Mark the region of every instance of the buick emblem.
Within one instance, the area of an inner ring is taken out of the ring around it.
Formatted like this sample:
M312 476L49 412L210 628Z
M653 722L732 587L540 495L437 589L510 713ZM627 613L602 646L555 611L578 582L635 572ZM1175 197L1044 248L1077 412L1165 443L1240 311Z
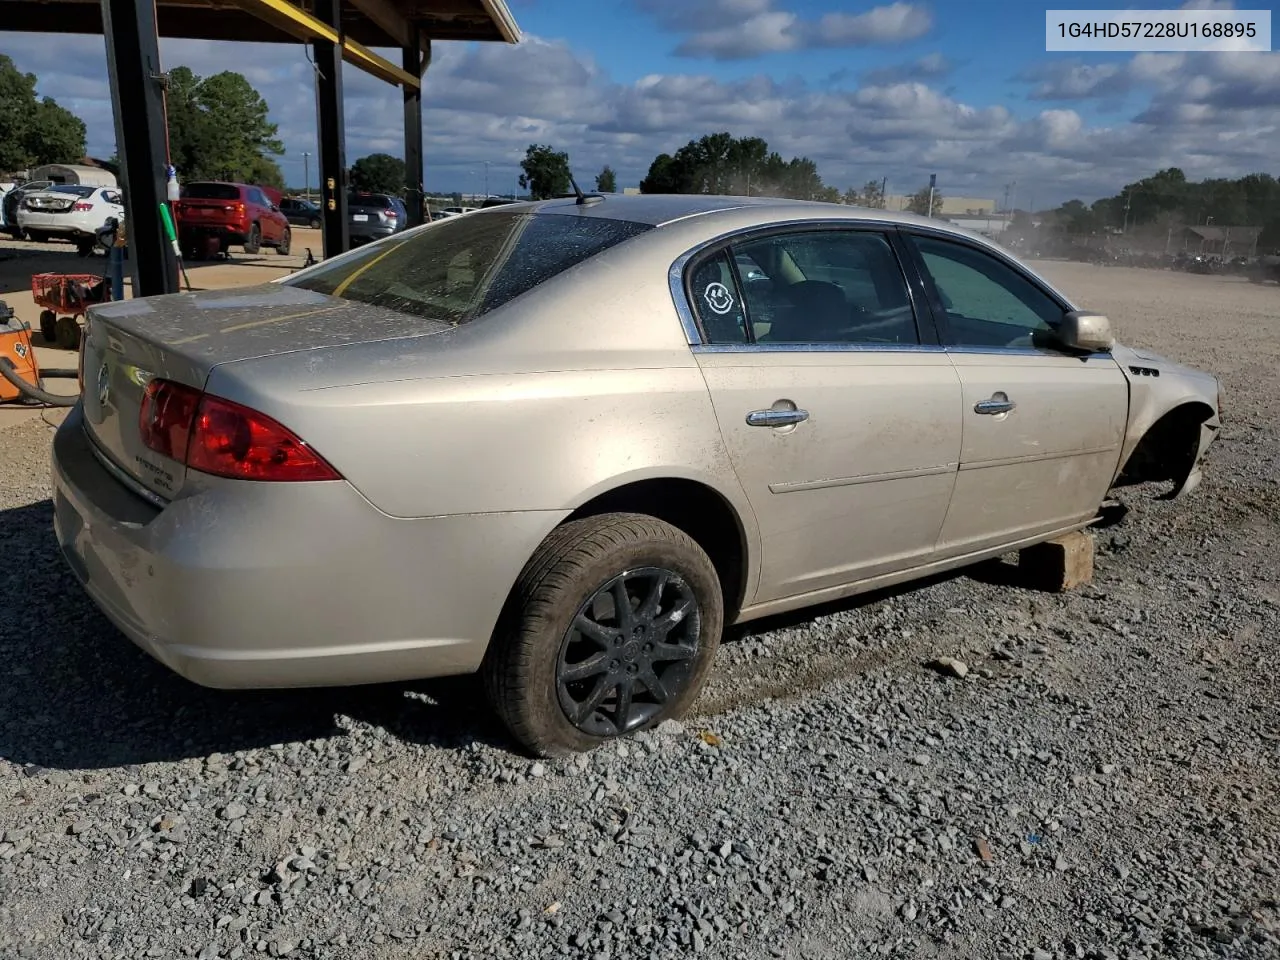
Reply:
M108 400L110 391L110 382L108 365L105 361L99 369L97 380L97 398L100 406L105 406Z

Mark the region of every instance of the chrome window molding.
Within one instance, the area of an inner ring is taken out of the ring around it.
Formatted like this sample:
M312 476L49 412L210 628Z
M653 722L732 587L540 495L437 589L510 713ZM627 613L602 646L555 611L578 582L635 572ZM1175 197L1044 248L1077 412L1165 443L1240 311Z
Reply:
M741 343L695 344L691 347L694 353L702 354L727 353L789 353L810 352L814 353L873 352L879 353L892 352L929 353L943 354L947 349L941 345L921 344L905 344L858 342L813 343Z

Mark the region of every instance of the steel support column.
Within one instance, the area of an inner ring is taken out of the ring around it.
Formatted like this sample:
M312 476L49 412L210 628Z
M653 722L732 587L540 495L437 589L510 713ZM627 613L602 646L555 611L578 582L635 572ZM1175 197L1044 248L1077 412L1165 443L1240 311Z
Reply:
M126 0L100 0L117 145L126 212L129 259L135 297L178 292L178 260L165 231L160 205L166 201L166 122L155 16L152 4Z
M423 162L421 88L403 85L405 161L405 203L407 208L409 226L416 226L425 222L424 211ZM415 29L413 43L402 48L404 71L415 76L422 76L424 66L430 62L430 40L425 51L419 47L418 33Z
M317 117L320 188L323 220L323 253L326 258L338 255L350 248L347 212L347 186L342 77L342 48L340 42L318 38L313 41L314 61L316 65ZM341 0L315 0L315 17L337 30L341 30Z

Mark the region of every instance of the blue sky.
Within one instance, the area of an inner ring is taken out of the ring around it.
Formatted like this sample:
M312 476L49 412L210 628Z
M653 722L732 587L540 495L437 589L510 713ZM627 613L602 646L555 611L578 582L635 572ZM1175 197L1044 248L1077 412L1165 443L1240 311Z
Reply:
M1018 198L1044 207L1076 196L1090 201L1163 166L1178 165L1194 178L1280 170L1280 53L1074 55L1044 52L1044 5L990 0L880 0L512 0L510 5L525 35L520 45L438 43L424 90L428 189L481 191L487 160L491 192L514 190L519 160L529 143L547 143L568 151L579 182L588 183L605 162L617 169L621 186L637 184L654 156L715 130L763 137L784 156L811 156L826 181L843 189L887 176L890 192L912 192L935 171L944 194L998 198L1012 181ZM262 91L289 151L280 161L290 183L302 183L302 151L314 151L314 101L309 70L300 45L207 43L164 40L164 66L185 63L201 74L239 69ZM114 141L101 37L0 34L0 50L38 77L38 89L87 119L91 152L109 156ZM349 161L371 151L402 152L399 92L348 67L345 75ZM1195 0L1185 6L1230 6L1220 0ZM1092 0L1095 8L1127 6Z

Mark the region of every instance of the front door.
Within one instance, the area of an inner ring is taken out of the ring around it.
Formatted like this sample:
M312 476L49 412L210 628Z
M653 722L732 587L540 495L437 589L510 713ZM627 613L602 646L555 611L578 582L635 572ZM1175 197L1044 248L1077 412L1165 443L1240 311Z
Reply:
M1093 517L1105 497L1119 461L1128 412L1128 382L1109 352L1084 356L1053 348L1051 333L1067 306L1012 263L966 242L911 233L907 238L918 250L950 357L962 384L963 437L957 481L939 545L945 555L961 554L1067 527Z
M899 261L888 235L877 229L808 230L755 236L694 264L689 291L708 343L695 349L730 457L756 515L762 542L761 577L751 602L757 603L824 590L923 562L934 552L956 474L960 445L960 385L954 368L928 328L922 339Z

